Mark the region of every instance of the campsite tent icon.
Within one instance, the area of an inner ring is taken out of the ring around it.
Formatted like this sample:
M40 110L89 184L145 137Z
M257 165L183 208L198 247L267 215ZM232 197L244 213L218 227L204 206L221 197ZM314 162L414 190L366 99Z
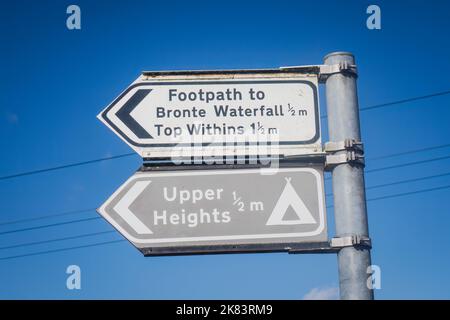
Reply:
M295 190L291 183L291 177L286 177L286 184L271 214L266 224L267 225L287 225L310 224L315 224L316 222L311 213ZM290 207L292 208L296 215L296 219L292 220L285 220L284 217Z

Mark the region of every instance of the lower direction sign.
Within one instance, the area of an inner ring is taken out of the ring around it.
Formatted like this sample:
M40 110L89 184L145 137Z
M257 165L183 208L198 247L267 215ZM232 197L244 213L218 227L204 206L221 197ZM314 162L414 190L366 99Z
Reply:
M326 242L327 235L323 180L323 170L319 168L295 168L257 169L190 170L137 172L116 191L98 210L117 230L146 255L219 252L272 251L288 251L295 248L298 244Z

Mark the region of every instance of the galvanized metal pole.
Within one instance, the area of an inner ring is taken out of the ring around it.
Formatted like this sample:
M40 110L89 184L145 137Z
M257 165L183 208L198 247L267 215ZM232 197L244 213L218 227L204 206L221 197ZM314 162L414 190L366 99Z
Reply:
M334 207L336 231L336 237L357 236L369 237L368 228L363 165L344 163L336 166L332 172L332 182L334 198ZM328 123L330 141L338 142L347 139L361 140L359 115L356 80L356 75L344 73L330 74L326 81L326 92ZM368 268L371 264L370 248L358 248L349 246L341 249L338 254L338 259L340 294L341 299L373 299L373 290L367 287ZM325 65L333 65L342 63L355 64L354 57L350 52L333 52L324 57Z

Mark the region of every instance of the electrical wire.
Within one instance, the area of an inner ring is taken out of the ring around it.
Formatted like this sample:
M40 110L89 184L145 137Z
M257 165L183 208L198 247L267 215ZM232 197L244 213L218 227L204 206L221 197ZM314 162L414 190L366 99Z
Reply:
M399 100L380 104L377 104L360 108L360 111L364 111L376 109L396 105L407 103L420 100L427 99L439 96L450 94L450 90L439 92L438 92L426 95L413 97Z
M121 242L127 241L123 239L118 240L109 241L84 245L70 247L52 250L42 251L25 254L9 256L4 257L0 257L0 261L4 260L8 260L16 258L26 257L40 255L77 249L91 247ZM450 188L450 185L447 185L438 187L407 192L388 195L383 196L374 198L367 199L367 201L377 201L386 199L406 196L410 195L430 192L440 190L446 189ZM329 208L333 207L333 204L326 207ZM57 239L52 239L55 241Z
M426 95L413 97L394 101L390 102L372 105L370 106L362 107L358 110L363 111L364 111L382 108L406 103L415 101L422 100L445 95L450 94L450 90L439 92L438 92ZM320 119L324 119L328 117L328 115L323 115Z
M403 180L399 181L381 184L366 187L365 190L369 190L373 189L386 187L391 186L408 183L426 180L442 177L450 175L450 172L446 172L446 173L416 178ZM325 197L329 197L333 195L332 193L327 193Z
M113 233L117 232L114 230L107 230L109 231L105 231L90 233L77 235L60 238L44 240L40 241L23 243L12 245L1 247L0 246L0 250L12 249L14 248L30 246L38 245L48 243L63 241L77 239L88 237L105 234Z
M3 176L0 176L0 180L5 180L25 176L37 174L52 171L74 167L79 166L110 160L136 155L136 153L127 153L113 156L74 163L41 169ZM369 110L391 106L415 101L450 94L450 90L446 91L438 92L426 95L403 99L385 103L379 104L374 105L360 108L360 111L364 111ZM326 114L320 118L326 118L327 116Z
M0 226L19 223L23 223L31 221L44 219L54 217L72 214L82 213L95 210L95 207L90 209L84 209L80 210L70 211L37 217L35 218L23 219L12 221L5 221L0 223ZM449 156L434 158L418 161L412 162L391 166L383 167L364 171L367 173L377 172L390 169L409 166L415 165L437 161L450 158L450 154ZM28 230L28 228L24 229L20 229L14 230L5 233L8 233L19 232ZM61 223L59 224L55 224L42 226L43 228L46 227L56 226L61 224L65 224L67 223ZM76 220L72 222L71 221L66 224L79 222L80 221ZM325 180L331 180L331 177L326 177ZM91 219L100 219L100 217L90 218ZM5 234L0 232L0 235ZM40 228L38 227L32 227L35 228Z
M97 209L95 208L90 208L86 209L83 209L70 211L66 211L58 213L45 215L31 218L19 219L17 220L0 222L0 226L15 224L17 224L27 222L34 221L51 218L63 216L71 215L89 212L94 211Z
M386 155L374 157L367 158L368 161L371 161L385 159L400 156L412 154L427 151L450 147L450 144L441 144L443 145L439 145L430 147L421 148L407 151L394 153Z
M417 161L401 164L389 166L378 168L370 169L365 171L365 173L371 173L376 172L393 169L396 168L401 168L403 167L416 165L426 163L438 161L448 159L450 158L450 154L446 156L440 157L424 160Z
M393 198L411 195L416 194L425 193L435 191L442 190L450 188L450 185L445 185L447 186L443 186L432 188L419 190L408 192L394 194L382 196L374 198L370 198L366 200L367 202ZM334 205L328 205L327 208L335 207L334 206Z
M0 232L0 235L2 235L20 232L40 229L58 226L70 224L75 223L83 222L101 219L101 217L93 217L91 218L87 218L62 222L44 225L31 227L11 230Z
M119 239L119 240L108 241L90 244L84 245L76 246L65 248L50 250L31 253L18 255L4 257L0 257L0 261L13 259L16 258L26 257L40 255L52 253L60 252L78 249L85 248L93 247L110 244L122 242L127 241L123 239Z
M448 159L450 159L450 154L446 156L440 157L423 160L411 162L395 165L377 168L366 170L365 169L365 173L371 173L376 172L393 169L396 168L400 168L410 166L438 161ZM333 178L330 176L323 179L326 180L330 180Z
M404 196L429 192L447 189L450 188L450 185L445 185L447 186L443 186L432 188L419 190L415 191L400 193L389 195L382 196L374 198L371 198L367 199L368 202L373 201L381 200L399 197Z
M18 177L36 174L46 172L79 166L104 161L116 159L136 155L135 153L129 153L125 154L122 154L110 157L97 159L75 163L54 167L43 169L25 172L11 175L3 176L0 177L0 181L2 180L6 180ZM427 151L450 147L450 144L436 145L438 146L427 147L405 151L403 152L395 153L377 157L368 158L369 161L384 159L399 156L422 152Z
M111 160L137 155L136 153L127 153L125 154L121 154L113 156L101 158L85 161L79 162L63 165L41 169L30 171L15 174L3 176L0 177L0 180L5 180L20 177L32 175L47 172L64 169L95 163L104 161Z

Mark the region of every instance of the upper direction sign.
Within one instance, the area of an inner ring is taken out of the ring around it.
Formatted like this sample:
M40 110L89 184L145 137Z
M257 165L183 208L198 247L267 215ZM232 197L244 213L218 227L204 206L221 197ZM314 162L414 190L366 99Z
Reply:
M206 252L255 251L286 251L295 249L300 245L327 242L327 237L322 168L278 168L275 174L269 169L204 170L189 170L138 172L120 187L97 211L123 235L146 255Z
M306 74L284 73L276 70L271 73L267 72L240 73L208 72L204 71L200 74L187 72L154 73L150 76L142 75L116 99L98 115L99 119L107 125L139 154L143 157L176 156L178 151L182 151L181 156L192 156L195 152L218 155L238 154L255 155L261 154L257 146L269 142L278 146L277 154L294 154L309 147L316 148L320 143L318 92L318 80L316 74Z

